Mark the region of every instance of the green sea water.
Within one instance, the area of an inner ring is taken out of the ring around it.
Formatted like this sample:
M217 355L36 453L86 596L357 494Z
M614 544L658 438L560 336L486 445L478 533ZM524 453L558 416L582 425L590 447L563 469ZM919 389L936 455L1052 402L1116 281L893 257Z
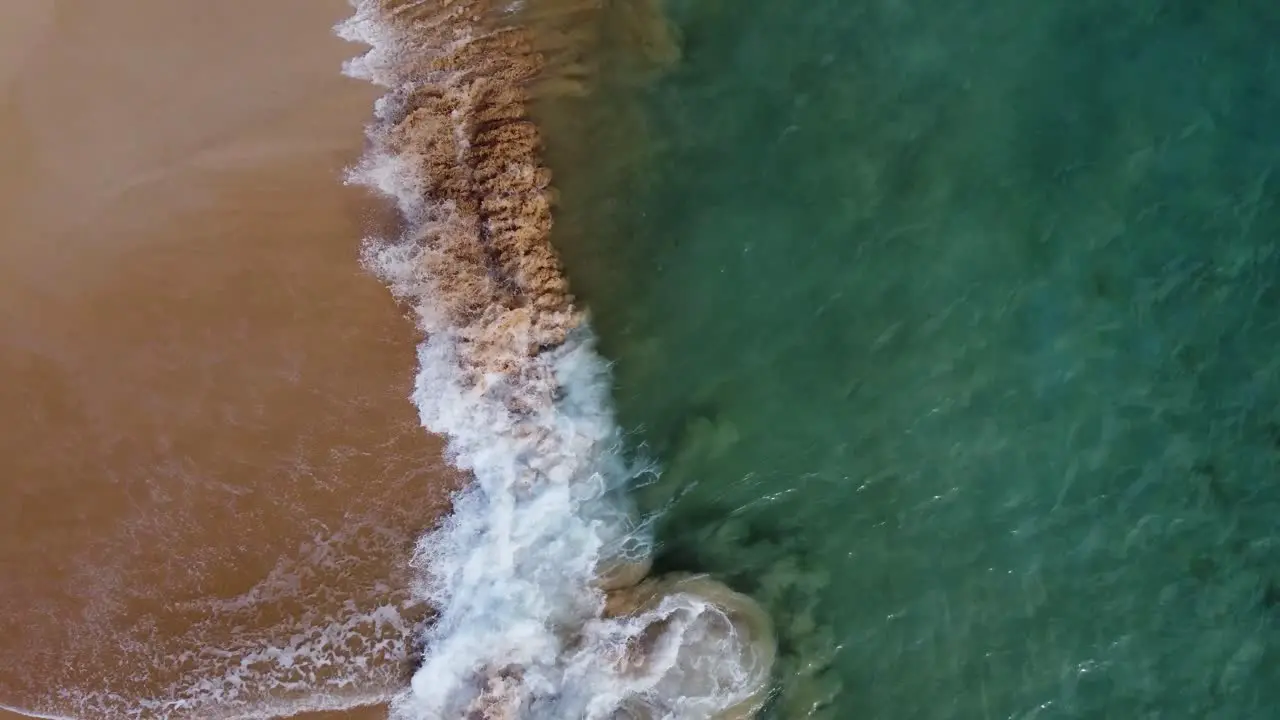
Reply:
M660 73L640 74L621 59L606 62L603 86L547 122L550 159L562 194L557 236L571 279L615 368L617 411L638 452L659 459L665 472L635 493L657 524L659 569L710 572L762 602L777 623L781 654L769 717L853 719L1280 718L1280 251L1280 4L1270 0L810 0L671 0L665 7L683 56Z

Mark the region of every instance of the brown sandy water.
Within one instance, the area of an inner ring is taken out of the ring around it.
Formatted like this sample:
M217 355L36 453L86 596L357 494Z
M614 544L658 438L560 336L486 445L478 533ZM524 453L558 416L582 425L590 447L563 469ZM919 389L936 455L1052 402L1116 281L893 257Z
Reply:
M358 154L375 87L339 76L339 64L357 50L331 36L330 27L349 11L343 0L137 0L133 2L8 0L0 8L0 382L0 705L87 717L118 717L139 698L155 701L149 715L184 706L195 716L216 717L270 694L283 712L319 699L341 704L404 681L405 629L422 611L406 607L405 553L438 513L454 480L406 399L414 371L414 329L380 283L358 265L358 241L381 209L358 190L341 185L341 172ZM367 669L354 671L340 662L358 656L373 658Z

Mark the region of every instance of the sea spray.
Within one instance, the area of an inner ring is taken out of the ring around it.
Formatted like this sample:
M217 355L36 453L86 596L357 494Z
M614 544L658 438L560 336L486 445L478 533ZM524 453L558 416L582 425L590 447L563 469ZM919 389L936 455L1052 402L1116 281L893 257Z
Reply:
M707 578L675 577L639 581L648 570L650 540L626 501L625 490L640 469L628 464L609 400L610 379L582 314L575 308L550 241L552 197L549 172L541 164L539 131L526 117L527 90L548 62L518 21L520 16L556 17L555 8L492 4L484 0L416 2L366 0L337 32L371 48L345 70L389 89L376 107L366 155L350 178L392 197L404 221L402 236L367 243L365 261L415 313L424 335L414 399L426 428L447 438L449 459L475 479L455 500L452 516L419 541L415 564L421 575L415 592L439 611L424 639L425 654L409 689L394 699L393 716L406 719L503 718L740 718L754 713L767 689L774 648L769 621L750 600ZM575 22L595 5L578 2L564 11Z

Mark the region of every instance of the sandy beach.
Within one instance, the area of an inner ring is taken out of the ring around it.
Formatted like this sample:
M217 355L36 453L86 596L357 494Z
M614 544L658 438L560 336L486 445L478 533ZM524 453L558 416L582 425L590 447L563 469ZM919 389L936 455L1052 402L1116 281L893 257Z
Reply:
M375 88L340 76L340 63L360 50L333 37L329 28L349 11L343 0L209 3L192 0L142 0L128 4L13 0L0 6L0 265L0 478L6 498L0 511L0 705L103 718L141 698L161 704L200 697L199 678L234 677L245 697L270 696L284 709L378 694L404 678L405 634L421 613L403 596L405 552L441 509L454 480L406 399L414 370L414 330L381 284L358 265L360 239L380 222L382 207L358 189L342 186L342 171L359 155ZM317 663L359 651L376 659L363 676L338 677ZM291 654L288 678L240 661L264 649Z

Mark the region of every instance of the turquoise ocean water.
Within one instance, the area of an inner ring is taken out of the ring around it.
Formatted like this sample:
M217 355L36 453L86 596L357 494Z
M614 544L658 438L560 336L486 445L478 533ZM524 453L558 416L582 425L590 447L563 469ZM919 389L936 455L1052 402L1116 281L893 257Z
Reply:
M658 526L659 568L713 573L766 605L778 626L781 656L769 718L954 718L1270 718L1280 714L1280 212L1280 6L1268 0L1042 0L812 0L673 0L665 7L684 54L665 73L639 78L617 62L604 89L549 124L550 157L562 195L558 240L574 284L615 367L617 408L637 450L659 459L666 471L636 494Z

